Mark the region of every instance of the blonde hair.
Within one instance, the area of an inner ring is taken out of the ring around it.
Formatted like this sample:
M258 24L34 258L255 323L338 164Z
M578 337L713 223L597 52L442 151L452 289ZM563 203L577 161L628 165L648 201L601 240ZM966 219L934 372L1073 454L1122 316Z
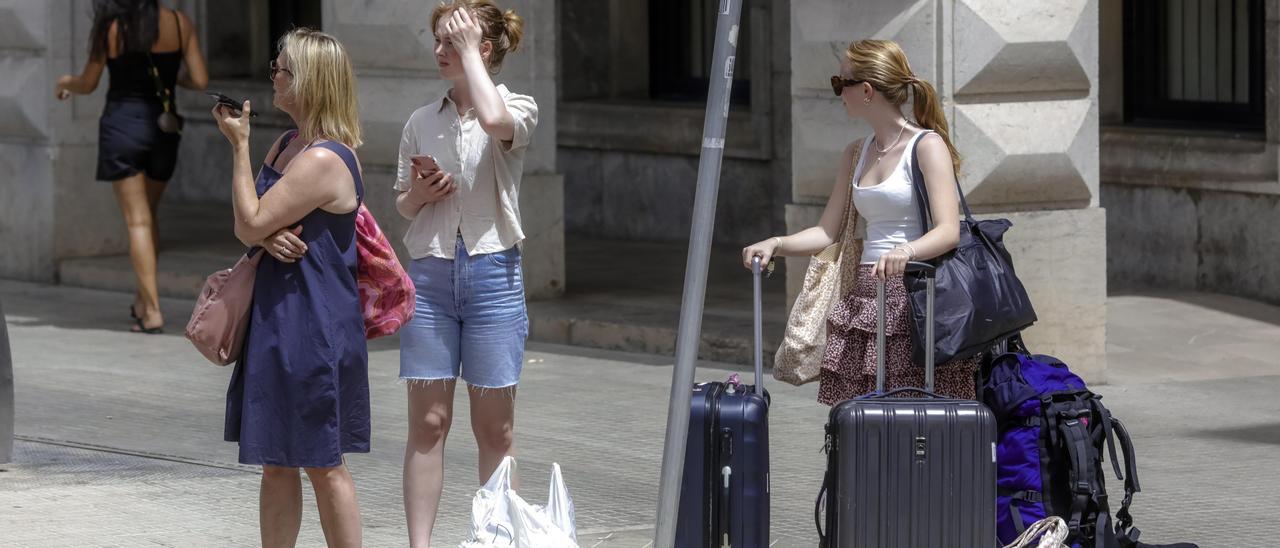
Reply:
M362 143L354 69L342 44L332 35L302 27L288 33L279 40L279 51L288 55L292 74L290 89L306 121L300 126L300 136L307 142L323 138L339 142L352 148L358 148Z
M495 74L499 72L506 54L516 50L523 37L523 19L511 9L503 11L491 0L444 0L434 9L431 16L431 30L435 35L439 20L459 9L465 9L482 28L482 41L492 44L492 50L487 64L490 72Z
M920 127L934 131L943 139L950 152L954 170L959 173L961 158L950 137L948 123L933 85L927 81L916 77L910 67L905 54L896 42L887 40L861 40L850 44L845 52L845 58L851 66L853 79L867 83L882 94L894 107L906 103L909 91L913 99L913 114L916 122Z

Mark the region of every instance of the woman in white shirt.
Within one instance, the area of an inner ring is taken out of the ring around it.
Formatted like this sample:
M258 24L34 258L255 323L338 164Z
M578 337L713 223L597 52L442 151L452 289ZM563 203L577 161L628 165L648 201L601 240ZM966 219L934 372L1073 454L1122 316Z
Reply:
M525 152L537 122L537 107L532 97L516 94L492 81L507 53L515 49L522 38L523 20L512 11L499 9L491 0L454 0L440 4L431 15L440 76L453 84L447 95L415 111L404 127L396 183L398 212L412 221L404 240L412 260L409 271L417 290L415 314L401 334L401 378L407 382L409 427L404 466L403 491L411 547L428 547L442 489L444 444L450 428L456 380L460 377L468 384L472 428L479 450L479 476L482 483L513 448L514 403L528 329L519 243L524 238L517 201Z
M818 400L828 406L875 390L876 279L886 279L886 390L923 384L923 364L913 364L908 297L902 278L908 260L922 261L941 256L957 247L960 231L956 175L961 160L950 138L948 125L933 85L915 76L899 44L883 40L864 40L852 43L845 52L840 74L831 78L833 92L841 98L848 116L864 119L873 129L873 136L849 144L844 150L839 173L819 224L787 236L776 236L743 248L744 266L756 255L766 263L774 256L811 256L835 242L843 229L845 205L849 199L867 223L859 266L843 274L856 276L852 291L839 299L828 317L827 346L824 353ZM952 361L936 368L935 392L955 397L973 398L978 358ZM928 207L936 225L926 233L921 234L918 209L912 185L913 152L916 148L929 199ZM908 120L900 110L909 97L913 99L913 120Z

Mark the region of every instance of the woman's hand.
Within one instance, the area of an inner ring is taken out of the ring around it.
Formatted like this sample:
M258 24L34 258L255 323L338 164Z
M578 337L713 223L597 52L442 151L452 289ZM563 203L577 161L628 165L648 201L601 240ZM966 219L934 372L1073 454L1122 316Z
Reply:
M753 269L752 260L753 257L760 257L762 268L766 268L769 264L776 252L780 244L780 238L776 237L771 238L761 241L744 248L742 254L743 266L749 270Z
M277 260L284 263L294 263L306 253L307 245L298 237L302 231L302 226L300 225L292 229L282 229L260 242L261 247Z
M420 173L415 169L415 176L409 191L413 200L424 204L440 202L452 196L458 189L452 175L438 169L432 170L425 173Z
M75 82L75 77L71 75L64 75L57 80L55 87L55 96L58 100L63 101L71 97L73 94L69 88Z
M873 268L872 275L882 280L894 277L900 277L904 275L907 264L911 258L911 254L906 248L899 246L882 255Z
M466 8L460 8L454 10L445 23L445 32L444 36L460 54L474 53L479 54L481 40L483 35L481 27L473 20Z
M251 108L250 101L244 100L240 116L235 116L235 109L219 103L211 110L220 130L233 146L248 144L250 132L250 120Z

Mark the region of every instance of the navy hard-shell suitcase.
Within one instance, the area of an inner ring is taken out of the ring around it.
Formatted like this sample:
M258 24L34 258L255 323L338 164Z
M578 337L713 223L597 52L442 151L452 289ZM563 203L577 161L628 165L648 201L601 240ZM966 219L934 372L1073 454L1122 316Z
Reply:
M827 470L815 513L822 548L989 548L997 545L995 509L996 487L996 425L993 414L978 401L952 399L932 394L933 374L932 344L927 345L925 389L903 389L884 394L884 281L878 286L877 393L839 403L831 410L826 428ZM908 272L922 272L929 277L928 319L933 320L932 271L929 265L913 263ZM924 338L932 343L932 321ZM913 391L918 397L895 397ZM825 505L825 527L819 512Z
M687 548L731 546L735 548L763 548L769 546L769 483L768 416L769 394L761 387L762 363L761 275L758 263L754 269L754 341L755 385L744 385L733 382L712 382L696 384L693 388L692 405L677 524L676 547Z

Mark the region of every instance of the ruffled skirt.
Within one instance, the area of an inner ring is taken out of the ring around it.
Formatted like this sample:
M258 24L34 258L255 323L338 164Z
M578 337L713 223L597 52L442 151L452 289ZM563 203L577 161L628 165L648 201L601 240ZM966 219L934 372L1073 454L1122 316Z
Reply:
M818 401L829 406L874 391L876 375L876 332L877 326L876 279L871 275L872 265L859 265L854 290L834 306L828 318L827 346L823 358ZM904 387L924 387L924 368L912 363L913 341L909 323L910 309L908 294L901 278L889 280L886 286L886 391ZM975 392L975 375L980 363L980 356L962 360L954 360L935 368L935 392L950 397L973 399Z

